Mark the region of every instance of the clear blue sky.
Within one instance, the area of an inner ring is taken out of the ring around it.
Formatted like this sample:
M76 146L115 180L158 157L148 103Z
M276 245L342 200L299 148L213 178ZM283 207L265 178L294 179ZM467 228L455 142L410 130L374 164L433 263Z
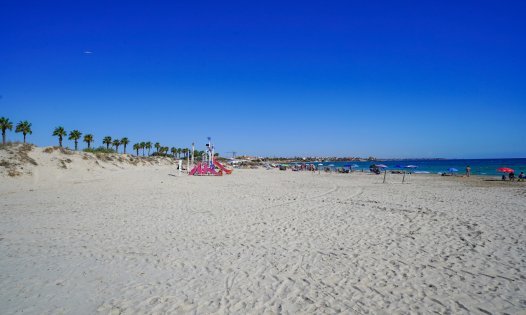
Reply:
M131 141L158 141L167 146L186 147L194 140L202 149L207 136L212 136L219 152L235 151L239 153L270 156L317 155L397 157L526 157L526 5L523 1L167 1L4 1L0 14L0 114L16 122L26 119L33 123L34 134L28 140L39 145L51 145L57 142L50 134L57 125L95 135L97 145L106 136L129 137ZM8 133L9 140L21 139L20 135Z

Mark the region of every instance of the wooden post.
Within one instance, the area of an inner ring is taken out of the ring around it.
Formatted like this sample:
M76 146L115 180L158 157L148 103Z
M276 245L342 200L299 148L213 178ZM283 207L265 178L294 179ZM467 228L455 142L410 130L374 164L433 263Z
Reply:
M405 174L406 174L404 170L403 174L403 178L402 183L404 183L405 179Z
M387 182L386 181L386 170L384 170L384 174L383 183Z

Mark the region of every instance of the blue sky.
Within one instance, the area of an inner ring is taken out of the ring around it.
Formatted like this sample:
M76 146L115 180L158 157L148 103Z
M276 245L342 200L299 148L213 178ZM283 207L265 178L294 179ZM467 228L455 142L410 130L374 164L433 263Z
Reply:
M159 141L166 146L187 147L193 140L201 148L209 135L214 139L219 152L273 156L309 155L472 158L479 157L526 157L526 4L521 1L269 1L165 1L136 2L124 1L13 1L3 4L0 13L0 115L17 122L26 119L33 123L34 134L28 140L39 145L51 145L57 142L50 134L57 125L95 135L98 145L104 136L127 137L132 141ZM9 132L9 139L16 140L22 137Z

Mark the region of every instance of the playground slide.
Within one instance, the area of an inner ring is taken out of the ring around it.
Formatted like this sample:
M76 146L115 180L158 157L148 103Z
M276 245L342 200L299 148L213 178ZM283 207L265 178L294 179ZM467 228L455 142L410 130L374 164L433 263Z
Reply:
M202 167L201 163L198 163L191 171L189 174L190 175L198 175L202 174Z
M201 172L202 175L208 175L208 174L210 170L209 166L207 165L209 164L203 164Z
M230 170L226 169L223 165L216 160L214 159L213 161L215 166L216 166L221 170L227 174L231 174L232 172L232 170Z
M217 172L215 169L216 168L211 167L213 168L210 168L208 169L209 173L215 176L221 176L222 174Z

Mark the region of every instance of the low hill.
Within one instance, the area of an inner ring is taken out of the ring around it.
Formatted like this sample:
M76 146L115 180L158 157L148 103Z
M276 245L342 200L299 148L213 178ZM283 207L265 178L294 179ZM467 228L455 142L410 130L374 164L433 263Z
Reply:
M29 144L12 143L4 145L0 145L0 177L25 177L44 173L53 176L72 174L82 175L83 173L90 172L109 171L130 168L145 167L165 165L177 165L176 160L170 157L139 157L127 154L107 153L91 153L79 151L74 151L58 147L38 147Z

